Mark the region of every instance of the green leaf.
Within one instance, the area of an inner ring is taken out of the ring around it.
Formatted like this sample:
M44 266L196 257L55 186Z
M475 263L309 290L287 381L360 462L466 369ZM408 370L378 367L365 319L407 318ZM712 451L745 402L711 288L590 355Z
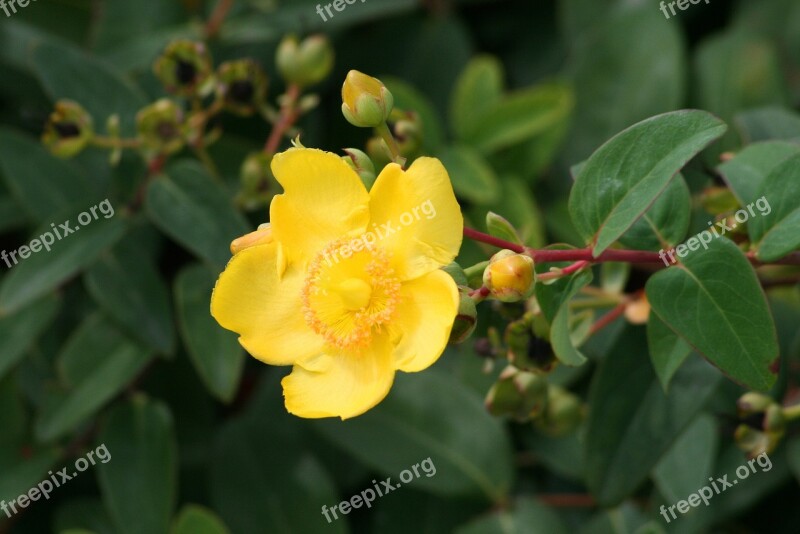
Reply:
M32 234L33 238L38 239L47 235L54 242L48 251L42 248L25 259L19 257L19 262L3 280L0 286L0 315L11 313L48 293L92 263L103 251L111 247L125 232L126 222L120 215L109 219L99 218L82 227L77 221L76 212L55 218L66 223L45 223ZM68 224L73 233L67 236L57 225Z
M444 142L443 127L438 114L427 97L405 81L388 76L380 78L393 95L395 108L417 112L422 123L422 144L427 152L437 152Z
M98 534L116 534L113 524L99 497L80 497L68 501L57 508L53 522L54 530L58 532L69 529L87 529Z
M166 174L155 179L148 187L145 206L148 215L157 227L192 252L208 262L216 268L223 268L230 259L230 241L250 231L247 222L234 208L227 191L213 181L199 163L188 160L181 160L168 167Z
M493 170L479 153L470 147L455 145L447 148L437 155L447 170L452 182L453 187L457 195L478 204L485 204L494 202L498 200L500 191L500 185L498 179Z
M0 317L0 379L4 376L10 368L16 365L54 319L61 306L61 301L53 295L49 295L11 315Z
M78 49L61 47L49 42L39 44L33 51L32 57L33 66L47 93L54 99L70 99L80 103L92 116L97 129L104 124L109 116L116 114L120 115L121 132L125 137L134 134L134 121L136 112L147 104L147 99L140 89L113 69L112 66L90 56Z
M772 171L791 157L800 154L800 145L783 141L768 141L756 143L746 147L732 159L721 164L717 168L718 172L729 186L741 205L745 206L756 200L758 191L766 178Z
M683 177L679 174L672 180L664 191L650 207L619 239L620 243L625 247L638 250L659 250L663 248L673 247L682 242L689 228L691 204L691 195Z
M643 327L628 327L611 350L594 377L589 397L590 409L585 440L587 484L602 506L609 507L618 504L635 491L677 437L688 425L715 391L720 375L698 357L689 361L675 374L669 396L664 393L646 357L647 346Z
M286 429L276 430L265 424L263 419L250 418L231 421L217 434L211 466L210 483L211 498L214 508L236 534L260 534L264 533L287 534L324 530L336 534L342 534L347 531L346 521L340 513L335 521L330 511L331 524L327 524L320 508L324 505L330 508L340 503L340 498L330 477L315 457L307 454L296 441L285 435Z
M756 255L759 260L768 262L777 260L800 247L800 186L800 155L794 155L775 168L764 180L758 191L759 198L758 204L760 216L753 217L748 224L749 234L756 250ZM761 210L761 199L766 200L769 210Z
M662 270L649 279L646 286L647 296L655 313L674 331L683 337L693 347L732 379L752 389L766 392L776 381L778 350L776 330L762 289L753 269L744 255L735 244L724 238L716 238L709 243L708 250L692 252L678 265Z
M574 100L571 88L567 84L552 83L517 92L507 96L487 110L475 119L481 126L470 136L463 141L484 153L490 153L519 143L546 132L563 121L572 111Z
M54 394L49 400L36 422L35 431L38 438L43 441L50 441L62 436L86 420L95 413L135 378L152 357L149 353L129 340L100 314L93 314L82 323L58 356L58 364L66 389L65 394Z
M152 259L142 252L143 243L139 240L126 239L100 258L85 274L86 287L94 300L103 308L105 312L123 328L125 332L145 346L163 354L171 354L174 349L175 335L169 293Z
M551 321L550 341L556 357L565 365L576 366L582 365L586 361L586 357L574 346L571 334L569 301L584 287L590 283L593 277L592 272L588 270L569 277L569 280L560 296L561 303Z
M24 226L27 221L27 218L20 208L17 202L9 196L3 195L0 199L0 232L4 232Z
M491 235L510 242L522 245L522 241L511 223L500 215L490 211L486 214L486 222L487 232Z
M205 266L193 265L182 270L176 279L174 291L181 335L195 368L206 386L213 395L225 402L230 402L237 391L243 369L245 356L236 334L222 329L211 316L209 310L210 301L216 278Z
M665 392L668 391L670 382L674 375L684 362L691 352L691 346L684 340L672 331L654 312L649 318L647 325L647 333L650 358L655 372Z
M670 502L676 502L685 498L707 484L715 463L718 442L716 422L712 416L703 413L683 432L675 443L659 462L653 471L654 479L662 495Z
M211 511L203 507L196 505L185 505L176 519L172 528L169 534L229 534L230 532L221 520Z
M786 109L769 107L745 111L737 115L734 121L739 127L745 142L749 144L769 140L785 140L800 141L800 115Z
M86 179L73 165L50 154L39 141L6 128L0 128L0 169L13 196L19 202L20 206L38 222L52 222L53 215L87 202L89 191Z
M60 458L59 451L55 448L48 448L34 451L29 458L17 458L12 465L3 465L2 474L0 474L0 501L8 502L27 492L44 479L48 478L47 472ZM22 507L16 509L22 512Z
M543 248L546 243L544 223L544 218L529 185L524 181L513 175L506 175L499 178L500 190L499 200L486 206L476 206L469 213L476 221L484 218L487 209L502 214L514 227L518 232L523 244L535 248Z
M142 533L167 534L176 496L177 451L171 415L166 405L138 395L127 403L116 407L109 415L98 441L105 445L112 457L109 462L97 464L99 482L103 498L120 533L138 534Z
M727 126L718 119L703 111L682 110L653 117L630 127L614 137L595 152L581 169L569 198L569 210L576 228L586 241L594 245L593 253L596 257L628 230L667 187L672 179L691 158L725 131Z
M520 498L511 509L498 512L474 521L463 527L456 530L456 534L556 534L569 532L567 527L556 512L532 498L524 499Z
M472 59L457 80L451 100L450 119L452 130L459 139L472 137L481 126L480 116L501 100L504 87L504 76L502 64L494 56L482 55Z
M396 480L400 472L429 458L436 469L436 476L429 476L420 471L420 476L409 482L413 487L441 495L453 495L483 494L493 501L501 501L510 489L513 475L509 438L501 422L487 413L480 398L452 377L433 370L429 370L422 374L407 375L399 374L387 399L364 415L343 422L330 420L315 422L315 427L330 441L346 450L365 464Z

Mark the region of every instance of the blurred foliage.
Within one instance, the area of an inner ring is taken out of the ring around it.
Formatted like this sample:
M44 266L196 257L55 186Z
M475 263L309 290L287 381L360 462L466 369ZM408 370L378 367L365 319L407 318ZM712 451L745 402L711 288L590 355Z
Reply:
M644 287L640 275L611 265L536 290L557 358L588 363L580 368L559 367L549 378L550 411L535 425L490 416L482 401L501 371L483 340L501 346L498 315L526 321L511 304L481 311L476 348L472 341L449 349L431 371L399 377L389 397L371 412L347 422L301 420L287 415L281 403L279 380L284 373L246 357L233 334L219 328L207 312L214 281L230 257L229 242L267 220L267 204L280 187L251 154L259 152L269 134L263 110L229 106L208 125L207 152L179 144L163 162L113 140L134 138L141 109L168 96L152 65L175 39L201 40L218 3L201 0L39 0L0 20L0 245L11 251L107 199L116 211L0 274L0 498L8 502L103 442L112 456L7 521L0 515L0 532L112 533L417 532L796 532L799 520L800 436L790 430L771 456L773 467L667 525L657 511L746 462L734 443L736 401L746 389L724 379L653 314L647 328L618 321L585 342L594 315L569 315L569 300L587 285L618 295ZM790 0L699 3L666 20L656 0L368 0L347 6L326 22L316 13L317 0L238 0L206 44L214 65L250 57L264 69L263 89L275 112L287 87L274 58L285 35L325 33L337 57L330 76L310 86L297 130L305 147L361 147L380 163L380 141L349 125L341 115L340 85L351 68L381 76L403 113L390 118L405 156L434 155L446 164L469 226L484 229L487 211L489 232L533 246L581 246L594 231L588 214L567 204L573 174L597 172L605 163L589 156L613 135L653 115L691 107L712 112L730 126L721 141L704 149L703 127L680 123L664 143L686 141L685 153L663 155L683 164L702 149L647 214L672 244L703 229L712 216L701 208L701 193L725 182L742 205L758 197L781 163L797 161L800 124L800 3ZM770 394L778 400L796 395L800 352L800 295L797 285L768 292L782 358L780 378ZM40 142L46 120L59 99L80 103L93 129L121 151L91 143L72 159L57 159ZM329 524L320 512L427 458L436 463L436 476L425 477ZM618 239L632 248L655 249L660 242L641 224L624 233L605 229L603 248ZM749 268L726 240L717 254L729 256L722 282L736 288ZM757 346L777 343L741 315L733 332ZM738 378L769 388L743 370L735 352L723 351L715 363ZM490 249L466 241L458 263L470 266L486 259ZM647 293L672 294L677 272L652 277ZM666 298L651 305L674 323L683 312ZM686 339L702 338L703 323L680 326ZM635 148L655 161L659 147L643 144ZM228 75L251 72L249 63L226 67ZM706 319L717 326L733 315L728 311ZM731 304L724 289L711 300ZM568 418L587 403L589 415ZM693 344L707 355L721 350Z

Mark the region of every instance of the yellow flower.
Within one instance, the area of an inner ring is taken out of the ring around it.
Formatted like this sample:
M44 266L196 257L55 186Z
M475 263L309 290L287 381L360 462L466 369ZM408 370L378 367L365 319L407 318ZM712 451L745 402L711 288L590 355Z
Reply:
M385 167L368 193L355 171L336 155L312 149L295 148L274 157L271 169L285 191L274 198L270 208L271 236L263 232L252 246L240 247L216 283L210 310L220 325L239 334L240 343L257 359L272 365L293 365L293 370L282 382L287 411L302 417L355 417L373 407L387 395L397 370L416 373L434 364L445 348L459 304L458 288L452 278L439 268L452 262L462 243L463 220L447 172L436 158L420 158L405 172L396 163Z

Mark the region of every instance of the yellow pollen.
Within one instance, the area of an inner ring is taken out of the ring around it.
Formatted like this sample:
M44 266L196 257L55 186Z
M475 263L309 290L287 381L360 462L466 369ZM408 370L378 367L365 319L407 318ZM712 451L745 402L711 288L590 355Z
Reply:
M363 309L369 304L372 292L372 286L360 278L350 278L339 284L337 291L344 305L348 310L353 311Z
M391 319L400 300L401 283L391 267L388 254L380 248L371 245L344 257L341 253L342 247L348 246L351 240L341 239L331 243L320 252L310 264L302 291L303 312L306 322L313 331L325 338L326 342L342 350L354 350L367 346L376 332Z

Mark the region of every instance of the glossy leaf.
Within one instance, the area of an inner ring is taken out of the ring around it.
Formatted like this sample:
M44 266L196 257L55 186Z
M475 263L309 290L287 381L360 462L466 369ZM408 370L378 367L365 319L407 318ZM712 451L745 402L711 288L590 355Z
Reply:
M763 292L753 269L737 246L725 238L713 238L706 250L700 249L681 259L682 263L656 273L646 284L647 295L653 310L668 326L732 379L756 390L765 391L776 381L778 349L775 326Z
M658 250L675 246L682 242L687 233L690 221L691 195L683 177L680 174L671 180L664 191L649 208L619 239L620 243L627 248L638 250Z
M776 168L793 156L800 155L800 145L783 141L768 141L753 144L746 147L732 159L721 164L717 167L717 171L721 174L742 206L746 206L757 199L762 184L768 175Z
M665 392L667 392L672 378L691 352L691 346L683 339L672 331L656 314L651 313L647 325L647 333L650 358L657 376Z
M0 318L0 378L22 359L25 353L54 319L61 305L60 299L50 295L10 315Z
M672 179L689 160L726 130L726 125L708 113L694 110L684 110L656 116L636 124L617 135L597 150L581 169L570 196L569 209L576 228L593 247L593 255L599 255L633 225L667 187Z
M757 259L768 262L777 260L800 247L800 155L794 155L775 168L764 180L757 194L759 198L757 206L761 211L751 219L748 225L749 234L756 250Z

